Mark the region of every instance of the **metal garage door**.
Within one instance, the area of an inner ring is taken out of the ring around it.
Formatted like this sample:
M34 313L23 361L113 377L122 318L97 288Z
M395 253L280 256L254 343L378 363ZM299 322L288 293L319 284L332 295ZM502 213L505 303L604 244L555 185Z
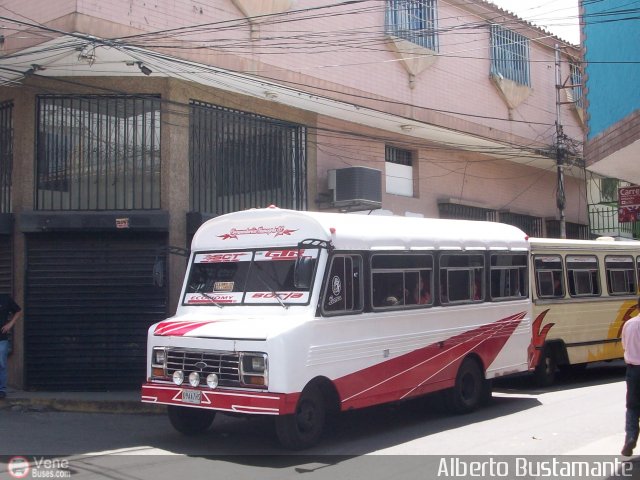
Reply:
M74 233L39 234L27 236L27 255L25 313L25 366L27 387L31 389L52 390L119 390L139 387L145 376L146 332L151 324L165 317L167 313L167 289L152 286L152 268L158 249L166 245L166 235L127 232L127 234L99 233L84 234Z
M12 294L12 237L10 236L0 235L0 293Z

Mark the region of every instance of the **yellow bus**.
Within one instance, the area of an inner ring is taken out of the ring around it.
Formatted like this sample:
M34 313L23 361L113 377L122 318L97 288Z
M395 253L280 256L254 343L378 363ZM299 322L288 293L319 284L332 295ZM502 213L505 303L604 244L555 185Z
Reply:
M530 368L534 369L536 381L541 385L553 384L558 369L583 367L592 362L619 359L624 356L620 339L623 323L637 314L638 277L640 262L640 241L616 241L608 236L595 240L570 240L530 238L533 312L533 337L530 349Z

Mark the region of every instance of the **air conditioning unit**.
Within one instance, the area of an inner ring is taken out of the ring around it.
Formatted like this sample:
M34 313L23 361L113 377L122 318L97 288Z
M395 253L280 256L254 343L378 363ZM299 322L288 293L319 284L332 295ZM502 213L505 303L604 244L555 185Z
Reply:
M366 167L350 167L346 168L338 169L328 171L328 189L332 192L331 203L333 207L351 210L362 210L379 209L382 205L382 175L380 170Z

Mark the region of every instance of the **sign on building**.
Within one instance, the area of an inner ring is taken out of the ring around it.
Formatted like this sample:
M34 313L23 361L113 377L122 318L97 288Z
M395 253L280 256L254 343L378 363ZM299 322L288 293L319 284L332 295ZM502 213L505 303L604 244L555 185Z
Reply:
M619 222L634 222L640 220L640 186L636 185L637 186L620 187L618 190L618 214Z

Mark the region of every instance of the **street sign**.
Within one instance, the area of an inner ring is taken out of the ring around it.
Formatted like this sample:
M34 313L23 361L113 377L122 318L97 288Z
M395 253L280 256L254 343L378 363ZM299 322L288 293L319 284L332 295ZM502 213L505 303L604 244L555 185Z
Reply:
M640 219L640 186L636 185L637 186L620 187L618 190L618 220L620 223L627 222L634 222Z

